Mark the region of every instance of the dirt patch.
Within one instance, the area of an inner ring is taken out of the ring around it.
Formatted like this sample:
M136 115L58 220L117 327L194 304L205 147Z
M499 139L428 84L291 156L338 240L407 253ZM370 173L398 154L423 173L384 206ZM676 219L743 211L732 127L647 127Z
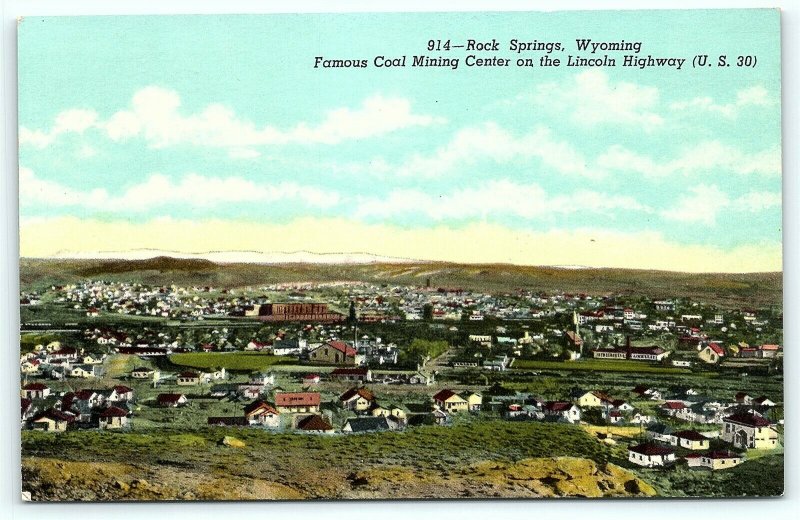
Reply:
M287 485L258 478L212 475L164 466L141 465L99 462L77 462L52 459L28 458L23 460L23 491L31 492L32 501L128 501L143 500L147 501L172 500L272 500L305 498L303 494Z

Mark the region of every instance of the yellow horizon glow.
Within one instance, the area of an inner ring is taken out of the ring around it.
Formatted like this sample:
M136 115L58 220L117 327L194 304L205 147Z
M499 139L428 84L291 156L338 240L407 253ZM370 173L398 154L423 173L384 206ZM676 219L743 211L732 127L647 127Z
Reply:
M122 221L85 220L74 217L24 219L20 225L20 256L39 258L79 255L83 257L100 252L120 252L149 249L191 254L224 251L236 252L255 251L266 253L304 251L321 254L346 253L362 253L415 260L481 264L504 263L521 265L606 267L691 272L741 273L782 271L782 249L780 244L742 246L729 250L707 245L683 245L667 241L658 233L626 233L591 230L519 231L492 224L477 223L458 228L443 226L424 229L407 229L397 226L367 223L335 218L303 218L280 224L216 220L192 221L163 218L141 223Z

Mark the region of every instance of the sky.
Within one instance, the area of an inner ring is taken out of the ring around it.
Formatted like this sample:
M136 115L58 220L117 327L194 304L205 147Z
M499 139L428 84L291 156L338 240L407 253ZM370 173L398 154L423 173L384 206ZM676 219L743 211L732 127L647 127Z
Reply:
M358 253L425 260L733 272L781 271L781 175L779 14L776 10L740 11L635 11L623 12L111 17L25 18L19 26L20 251L23 257L79 256L150 249L188 253L223 251ZM540 57L543 53L517 54L506 49L510 39L560 42L567 49L552 56L578 55L574 40L643 42L638 56L689 58L681 70L652 68L513 67L516 57ZM462 58L458 69L410 67L412 56L426 54L429 39L467 40L499 40L502 56L512 58L512 67L464 67L464 56L473 52L455 50L431 54ZM329 59L367 59L368 68L313 68L317 55ZM731 67L691 68L695 54L728 55ZM406 67L376 68L372 58L408 56ZM735 67L737 55L757 56L756 67Z

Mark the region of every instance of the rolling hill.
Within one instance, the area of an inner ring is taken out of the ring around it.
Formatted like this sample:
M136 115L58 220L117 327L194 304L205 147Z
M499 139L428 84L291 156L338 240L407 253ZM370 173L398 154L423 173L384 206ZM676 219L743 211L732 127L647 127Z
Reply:
M782 272L733 274L709 273L703 274L639 270L527 266L503 264L458 264L437 262L367 263L356 264L308 263L285 263L265 264L243 263L220 263L198 258L157 257L137 260L41 259L20 259L20 282L23 291L76 282L87 279L137 282L153 285L211 286L229 288L287 282L361 281L382 284L423 286L429 278L433 287L455 287L492 292L506 292L522 289L550 292L560 291L596 295L615 293L638 294L655 298L692 297L727 306L755 306L782 305Z

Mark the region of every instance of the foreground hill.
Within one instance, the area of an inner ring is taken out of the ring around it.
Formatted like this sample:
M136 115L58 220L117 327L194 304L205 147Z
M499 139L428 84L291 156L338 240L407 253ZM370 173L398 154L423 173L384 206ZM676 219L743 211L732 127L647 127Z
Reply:
M72 283L87 279L138 282L155 285L171 284L228 288L290 282L362 281L366 282L423 286L429 278L433 287L453 287L494 292L502 292L525 289L549 292L559 291L597 295L627 292L655 298L693 297L723 305L737 306L750 305L757 306L780 305L782 300L782 272L733 274L713 273L700 274L642 270L521 266L502 264L459 264L435 262L346 264L287 263L279 264L217 263L201 259L181 259L162 256L143 260L20 259L20 280L23 291L59 284Z

